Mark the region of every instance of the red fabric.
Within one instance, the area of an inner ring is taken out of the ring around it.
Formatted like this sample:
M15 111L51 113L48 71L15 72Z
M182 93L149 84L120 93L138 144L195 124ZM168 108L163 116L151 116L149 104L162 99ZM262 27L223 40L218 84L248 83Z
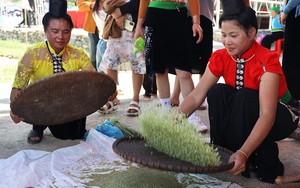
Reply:
M70 15L70 16L74 25L74 28L83 28L83 26L85 18L86 13L84 12L80 12L76 10L70 10L66 12Z
M243 54L241 58L248 60L254 53L255 55L253 58L245 63L244 83L244 87L253 89L258 91L259 87L260 79L262 75L265 71L275 73L280 75L278 98L282 97L285 93L287 89L287 86L285 78L277 53L261 46L254 40L252 47L248 51ZM235 88L236 74L236 63L227 52L226 48L215 51L212 55L208 63L208 67L213 74L218 77L224 77L225 83ZM232 57L236 60L236 56Z

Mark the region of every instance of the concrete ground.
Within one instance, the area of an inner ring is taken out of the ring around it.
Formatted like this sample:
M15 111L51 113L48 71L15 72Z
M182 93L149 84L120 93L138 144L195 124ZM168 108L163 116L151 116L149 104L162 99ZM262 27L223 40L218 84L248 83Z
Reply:
M29 149L38 150L53 151L57 149L78 144L79 144L80 140L60 140L53 137L47 128L44 137L40 144L32 145L27 143L27 135L32 126L25 123L14 124L10 118L9 113L9 98L11 83L6 84L0 84L0 152L0 158L2 159L7 158L19 151ZM118 117L121 123L137 130L139 129L136 123L138 117L126 117L126 111L132 95L131 76L131 71L123 72L119 73L120 86L119 88L123 90L124 94L118 97L121 101L121 103L118 110L108 115L102 115L96 112L88 116L87 121L87 130L102 122L106 119L112 116ZM279 141L278 143L280 151L280 158L285 167L285 175L293 175L300 174L300 162L299 164L300 143L298 140L288 139L283 141ZM269 188L276 187L276 185L264 183L257 179L253 173L252 178L248 179L241 176L233 176L225 172L218 173L208 174L211 176L224 181L235 183L243 187L258 187ZM209 126L207 110L202 111L196 111L204 123ZM150 104L159 102L157 98L150 101L145 101L141 100L140 104L142 108ZM171 85L173 85L174 77L170 76ZM195 74L193 78L196 84L198 78ZM142 95L143 90L141 92Z

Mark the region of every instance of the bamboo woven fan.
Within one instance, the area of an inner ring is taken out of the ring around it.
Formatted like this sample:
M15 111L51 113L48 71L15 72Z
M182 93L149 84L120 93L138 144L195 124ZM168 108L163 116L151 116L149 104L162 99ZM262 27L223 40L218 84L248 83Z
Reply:
M38 125L58 125L64 123L73 121L87 116L96 111L107 102L109 96L111 96L116 90L116 84L110 77L102 73L86 71L72 71L68 72L62 73L52 75L39 80L23 88L10 104L12 112L17 115L24 118L26 123Z
M148 167L177 172L198 173L213 173L230 170L234 165L234 163L228 163L229 158L233 152L225 148L218 146L214 145L214 148L216 148L221 158L221 164L218 166L196 166L191 163L177 159L161 152L160 152L153 148L147 145L145 141L142 137L127 137L116 140L113 145L113 149L115 153L128 160Z

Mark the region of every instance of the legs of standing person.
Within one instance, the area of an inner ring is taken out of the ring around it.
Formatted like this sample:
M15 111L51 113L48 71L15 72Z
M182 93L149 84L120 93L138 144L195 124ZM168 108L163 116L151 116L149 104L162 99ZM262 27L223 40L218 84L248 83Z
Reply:
M115 98L116 100L117 94L117 89L116 91L113 95L109 97L108 102L102 107L101 107L99 112L103 114L110 113L108 112L114 111L118 109L117 103L114 102ZM117 70L113 70L108 68L106 70L106 74L112 78L115 82L117 85L118 77L118 72Z
M174 83L173 91L171 95L171 106L179 106L180 102L180 92L181 92L180 88L180 84L178 80L178 78L176 75ZM200 106L198 109L201 110L205 110L207 107L205 100ZM200 73L200 77L201 79L201 75Z
M191 73L189 72L176 69L175 69L178 80L180 86L180 90L184 99L192 92L194 88L194 84L191 75ZM197 127L198 132L205 133L208 131L207 127L206 125L202 123L201 118L196 115L196 112L194 112L189 116L188 120Z
M269 49L271 49L271 47L272 43L279 39L282 39L284 36L284 32L280 31L276 32L272 32L270 35L266 35L263 39L261 43L261 45Z
M146 72L145 57L143 54L142 56L140 56L131 62L132 76L133 95L133 98L129 105L127 112L127 115L130 116L137 116L140 114L139 97L140 91L143 83L144 75L147 71ZM131 45L133 46L134 45L129 43L130 47Z
M32 12L28 10L27 9L26 15L27 21L26 19L27 23L27 25L30 29L32 18Z
M166 70L164 74L158 73L156 73L157 89L158 87L159 96L161 104L164 107L171 107L170 96L170 88L168 75L168 71Z
M96 59L97 45L99 40L99 36L97 27L95 27L95 32L93 33L88 33L89 41L89 56L93 66L97 71L96 63Z
M142 85L145 91L145 92L141 97L146 100L151 100L152 87L152 83L153 81L151 77L151 74L145 74L143 79L143 83Z
M152 74L151 76L152 80L152 86L151 93L151 97L156 98L157 98L157 89L156 78L156 74Z
M97 71L103 73L105 72L102 69L101 71L100 64L102 60L103 55L105 52L107 46L107 42L105 40L101 39L99 39L96 50L97 50L96 53L96 63Z
M206 65L211 55L213 47L213 32L212 21L206 17L202 15L200 17L201 22L200 26L202 27L203 31L203 36L205 36L202 40L200 44L196 44L197 37L193 37L192 32L192 30L189 30L189 34L190 38L189 37L191 48L191 57L192 73L195 74L200 74L199 82L201 78L201 77L204 73L206 68ZM180 88L178 84L180 83L175 80L174 87L171 98L171 103L176 105L179 104ZM198 109L201 110L205 110L207 107L205 100L200 106ZM192 28L192 19L193 18L189 17L187 18L188 22L188 28Z
M136 72L132 71L132 76L133 92L133 101L139 102L139 95L140 91L143 81L143 79L144 75L142 74L134 73Z
M22 23L25 27L26 24L29 28L31 24L31 12L28 10L25 11L25 9L22 9L23 16L23 20L18 24L18 27L21 27Z
M133 93L133 98L129 105L129 107L127 111L127 115L130 116L138 116L140 112L139 99L139 94L142 86L143 80L144 75L143 74L135 73L132 69L132 75Z
M22 24L25 24L25 9L22 9L23 20L18 24L18 27L21 27Z
M177 69L176 70L176 75L177 75L180 87L180 88L183 98L187 97L192 91L194 89L194 85L191 75L191 73L189 72Z
M207 104L205 100L199 107L198 110L206 110L207 108ZM200 80L203 75L204 74L199 74L199 83L200 81Z
M175 78L173 90L171 96L171 106L179 106L180 102L180 91L181 93L180 88L180 86L179 81L177 75Z
M194 71L198 71L195 73L199 74L199 81L204 73L207 66L208 61L211 56L213 48L213 25L212 21L208 18L202 15L200 15L200 19L201 21L200 26L202 27L203 31L203 36L204 36L200 44L196 44L196 38L194 37L191 38L192 52L192 62L194 62L192 68L192 72L194 75ZM199 106L198 110L203 110L207 109L207 105L205 101ZM192 19L190 17L190 24L192 23Z

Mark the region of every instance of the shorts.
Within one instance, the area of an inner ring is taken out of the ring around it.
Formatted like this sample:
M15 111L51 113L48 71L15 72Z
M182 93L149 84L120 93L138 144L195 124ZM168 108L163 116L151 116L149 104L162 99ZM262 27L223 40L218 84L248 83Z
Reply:
M97 71L100 72L105 72L105 71L100 69L100 64L102 60L102 58L105 52L107 47L107 43L106 40L102 39L101 38L98 42L97 46L96 59L96 63Z

